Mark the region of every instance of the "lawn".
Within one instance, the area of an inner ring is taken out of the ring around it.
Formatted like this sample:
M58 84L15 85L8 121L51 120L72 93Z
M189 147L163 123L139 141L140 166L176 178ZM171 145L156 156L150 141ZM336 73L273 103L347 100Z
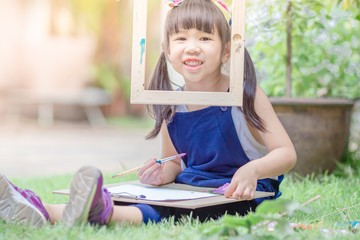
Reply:
M246 235L248 239L296 239L360 239L359 229L343 233L339 231L348 229L347 222L360 220L359 189L360 181L358 177L337 177L333 175L309 176L305 178L292 175L286 177L281 187L282 194L281 199L295 200L302 203L320 194L322 198L307 206L312 210L308 213L296 212L291 216L286 216L282 218L285 222L298 223L306 225L314 224L312 230L293 230L289 228L275 228L274 232L264 229L253 230L252 235ZM246 232L246 228L234 227L235 231L231 232L222 219L203 223L185 217L180 223L174 223L173 219L157 224L151 224L138 226L120 225L113 224L108 227L95 227L87 225L82 227L67 228L60 224L46 226L39 229L9 224L8 226L0 219L0 239L188 239L239 239L241 236L226 236L226 233L235 233L242 234ZM51 190L68 188L72 177L68 175L49 177L16 178L11 180L20 187L32 189L39 194L43 201L51 203L63 203L67 201L67 196L53 195ZM105 184L113 183L119 180L111 180L110 174L104 174ZM131 175L121 180L127 181L135 179L135 175ZM243 235L240 239L245 239Z

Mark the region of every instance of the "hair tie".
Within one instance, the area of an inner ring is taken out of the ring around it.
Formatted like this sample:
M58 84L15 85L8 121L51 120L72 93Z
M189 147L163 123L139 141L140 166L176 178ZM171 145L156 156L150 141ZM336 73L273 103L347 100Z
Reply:
M230 27L232 22L231 18L231 15L225 3L220 0L210 0L220 9L229 25ZM170 7L176 7L180 6L183 1L184 0L165 0L165 3Z
M178 7L182 2L182 0L165 0L165 4L166 2L168 6L171 7Z

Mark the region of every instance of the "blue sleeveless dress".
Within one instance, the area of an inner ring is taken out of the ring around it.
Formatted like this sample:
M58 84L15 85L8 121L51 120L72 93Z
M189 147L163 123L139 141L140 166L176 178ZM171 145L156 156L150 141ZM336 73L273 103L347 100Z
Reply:
M232 177L239 168L250 161L244 151L237 134L233 121L231 113L231 107L222 107L212 106L197 111L187 112L177 112L174 117L168 124L168 131L173 144L178 153L188 153L182 158L186 168L176 177L176 182L203 187L219 187L226 183L230 183ZM268 199L275 198L280 196L279 185L283 178L283 174L276 179L264 179L258 180L257 189L259 191L275 192L275 197L268 197ZM258 204L267 198L254 199Z
M242 166L250 161L244 151L237 134L233 121L231 111L231 107L224 107L212 106L200 110L189 112L177 112L167 125L169 134L172 142L177 152L187 154L182 159L186 167L177 177L175 181L180 183L203 187L219 187L226 183L230 183L233 175ZM193 216L198 217L202 220L219 217L226 213L243 215L250 211L255 210L256 206L266 199L272 199L280 196L279 185L283 178L283 174L276 179L262 179L258 181L256 190L260 191L275 192L275 197L258 198L250 201L243 201L229 204L198 209L193 212ZM171 216L178 218L185 214L189 214L191 210L177 209L171 209L166 207L152 206L144 204L137 204L136 206L141 210L145 224L149 221L159 222L164 218Z

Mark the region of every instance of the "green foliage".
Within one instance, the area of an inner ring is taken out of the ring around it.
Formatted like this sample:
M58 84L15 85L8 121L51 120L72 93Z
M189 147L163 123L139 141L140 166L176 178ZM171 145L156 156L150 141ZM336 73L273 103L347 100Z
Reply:
M287 215L291 216L292 214L293 216L294 211L301 209L301 205L296 201L285 199L279 199L275 201L271 201L269 200L265 201L257 207L256 212L256 213L263 214L274 214L282 212L287 212Z
M357 9L356 14L357 12L356 16L356 19L359 20L360 20L360 0L338 0L338 4L343 4L343 8L346 10L348 10L352 8Z
M84 0L66 0L66 1L69 5L72 11L72 12L77 19L85 23L87 27L96 33L100 32L101 25L100 27L101 20L103 16L103 11L105 7L106 2L110 0L94 0L90 1Z
M223 217L222 222L228 230L230 228L235 228L240 227L238 226L244 227L250 232L251 232L251 228L260 222L265 220L264 216L257 214L249 213L249 214L242 218L226 215L227 216Z
M130 97L130 86L131 88L129 76L128 78L127 76L121 74L116 67L103 63L105 64L100 64L96 66L93 66L92 71L92 75L95 80L96 84L97 84L102 88L112 93L117 93L115 92L122 91L125 95L128 100Z
M126 42L123 38L124 33L129 29L129 24L124 24L125 14L128 10L126 8L131 4L124 1L118 3L114 0L94 0L90 1L84 0L66 0L62 3L68 5L73 17L78 24L96 37L96 49L93 60L92 77L97 85L112 93L123 93L128 101L130 93L130 78L127 74L120 70L119 63L119 55L124 53L120 46ZM53 0L57 2L61 0ZM124 66L126 63L122 63Z
M284 199L280 199L278 200L266 200L258 206L255 213L250 212L248 215L242 217L226 215L217 222L220 224L216 224L213 229L209 231L208 227L204 232L208 235L216 235L217 237L232 236L240 236L246 239L268 238L272 239L271 233L267 231L268 224L276 220L276 227L279 231L277 234L277 239L282 238L292 233L288 220L280 217L279 213L286 212L290 216L297 210L301 210L302 206L297 201Z
M358 178L360 177L360 156L359 158L360 151L352 151L348 150L350 151L346 151L343 157L342 161L338 162L338 166L335 172L337 176L353 178L353 177Z
M360 96L360 84L358 84L360 77L360 22L356 17L360 10L350 9L346 10L340 5L328 0L324 1L317 0L303 1L292 1L291 19L292 25L292 96L303 97L323 97L321 96L355 98ZM286 58L286 11L287 1L276 1L273 5L263 0L253 1L247 13L251 21L247 24L247 38L249 38L248 49L254 60L262 86L268 95L277 96L285 95ZM256 18L259 10L265 15Z
M283 193L283 197L277 200L265 201L256 209L256 212L243 217L235 216L226 216L215 223L203 224L202 231L207 237L203 239L311 239L357 239L359 234L356 230L351 229L345 234L338 235L337 231L344 229L339 227L339 223L346 223L352 221L357 221L360 212L359 195L356 190L345 186L354 186L359 184L358 178L340 178L333 175L309 175L304 177L293 175L285 178L282 188ZM321 199L312 203L308 208L301 207L297 200L300 202L305 202L317 194L321 195ZM311 226L313 223L313 230L304 230L291 228L290 223L299 223ZM268 231L268 223L277 222L273 231ZM287 211L288 215L281 218L278 213ZM297 199L296 201L288 199Z

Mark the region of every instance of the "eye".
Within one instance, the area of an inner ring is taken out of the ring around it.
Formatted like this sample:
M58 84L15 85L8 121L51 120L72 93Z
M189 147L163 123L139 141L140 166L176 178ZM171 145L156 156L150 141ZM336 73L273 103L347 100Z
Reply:
M180 41L185 41L187 39L185 35L181 33L176 33L172 35L171 35L169 39L169 40L173 42Z
M213 38L206 36L202 37L199 39L202 41L209 41Z
M175 36L171 38L171 41L175 41L173 42L180 41L186 41L186 37L182 36Z

